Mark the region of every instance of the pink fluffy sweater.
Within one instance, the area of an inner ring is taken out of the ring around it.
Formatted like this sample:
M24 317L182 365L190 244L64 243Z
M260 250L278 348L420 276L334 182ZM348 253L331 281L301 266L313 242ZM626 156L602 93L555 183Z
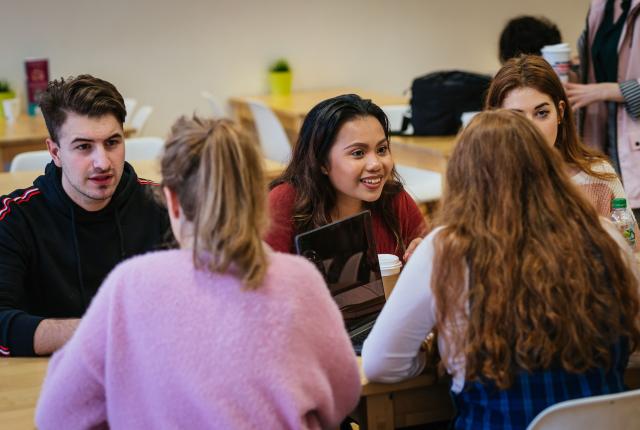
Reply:
M41 429L77 429L90 427L176 429L216 428L305 429L335 427L358 403L360 383L356 358L344 329L343 321L320 275L312 265L300 257L276 253L269 253L270 265L262 286L254 291L243 290L239 280L231 276L194 270L190 251L174 250L147 254L122 263L109 275L96 296L72 339L52 357L36 412L36 424Z

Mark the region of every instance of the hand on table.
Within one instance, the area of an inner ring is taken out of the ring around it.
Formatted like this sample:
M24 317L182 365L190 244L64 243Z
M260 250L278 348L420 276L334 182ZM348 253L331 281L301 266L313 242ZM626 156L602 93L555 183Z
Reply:
M403 256L403 259L405 263L406 263L411 256L415 250L416 248L423 239L419 237L414 239L413 239L408 246Z
M41 321L36 328L34 335L34 351L36 355L49 355L62 347L71 337L80 323L81 319L77 318L63 319L52 319L48 318Z
M607 82L605 83L584 84L568 83L564 84L571 108L574 110L578 109L598 101L608 101L623 102L624 100L618 84Z

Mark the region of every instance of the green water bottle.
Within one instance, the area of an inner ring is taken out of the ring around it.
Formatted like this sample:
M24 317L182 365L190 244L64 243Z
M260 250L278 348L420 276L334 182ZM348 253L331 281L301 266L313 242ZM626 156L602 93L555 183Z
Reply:
M625 198L614 198L611 203L612 207L611 219L625 238L628 244L634 249L636 244L635 229L635 224L634 219L627 207L627 203Z

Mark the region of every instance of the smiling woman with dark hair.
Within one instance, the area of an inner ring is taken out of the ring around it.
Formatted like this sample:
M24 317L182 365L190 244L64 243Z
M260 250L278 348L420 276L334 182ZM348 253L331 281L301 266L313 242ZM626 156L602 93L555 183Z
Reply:
M265 240L275 249L282 252L293 252L295 235L369 209L372 213L374 234L378 253L394 254L406 259L427 231L427 225L416 204L404 189L395 171L390 147L388 121L382 109L369 100L365 100L354 94L348 94L325 100L314 107L305 118L291 161L283 175L272 183L269 198L271 226Z

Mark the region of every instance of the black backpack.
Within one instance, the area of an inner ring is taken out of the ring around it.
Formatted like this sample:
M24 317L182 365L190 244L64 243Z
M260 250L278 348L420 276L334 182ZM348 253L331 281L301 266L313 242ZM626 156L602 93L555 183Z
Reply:
M491 81L490 76L460 71L443 71L431 73L417 78L412 83L411 109L412 113L412 123L415 135L451 135L457 133L461 125L460 117L463 112L478 111L482 110L485 94Z

